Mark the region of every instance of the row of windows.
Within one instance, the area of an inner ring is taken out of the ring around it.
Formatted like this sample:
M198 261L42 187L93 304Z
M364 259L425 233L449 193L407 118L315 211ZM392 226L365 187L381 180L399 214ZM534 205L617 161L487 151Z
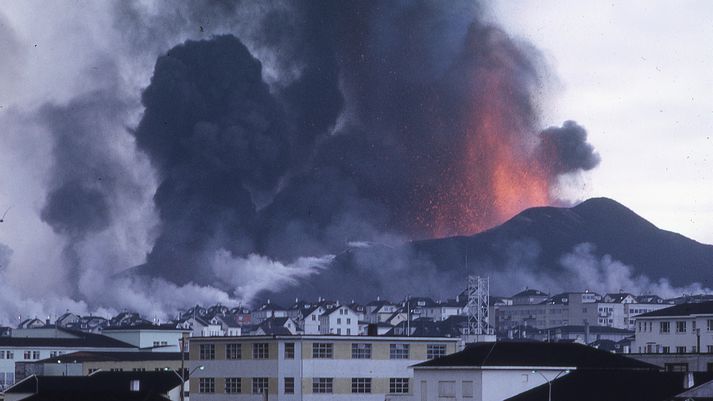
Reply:
M269 343L256 343L252 345L252 355L253 359L269 359ZM199 344L199 360L211 360L215 359L215 344ZM241 359L242 344L236 343L226 344L226 359ZM294 344L292 344L292 354L291 358L294 358ZM288 354L286 349L286 359Z
M28 350L23 352L23 359L28 360L40 360L40 351L32 351ZM0 359L14 359L14 351L8 350L0 350ZM50 357L56 357L65 353L62 351L50 351Z
M658 353L669 354L672 350L671 346L663 346L655 344L647 344L643 349L646 353ZM684 353L689 352L689 349L685 346L676 346L672 349L676 352L674 353ZM713 345L707 345L706 353L713 353ZM690 353L694 353L698 352L697 346L690 346ZM641 353L643 348L639 346L639 352Z
M312 380L312 393L333 393L334 385L334 378L319 377ZM351 378L351 393L372 393L372 378ZM409 392L409 378L389 378L389 392L397 394ZM225 393L232 394L240 394L242 391L242 380L248 380L236 377L227 377L225 380ZM251 394L262 394L268 390L268 377L256 377L251 379ZM198 393L215 393L215 378L209 377L199 379ZM285 377L283 380L285 394L294 394L295 390L295 377Z
M316 359L332 359L334 356L334 343L328 343L316 342L312 344L312 357ZM368 343L352 343L352 359L371 359L372 355L372 344ZM389 355L390 359L409 359L409 352L410 348L409 344L390 344L389 351ZM252 353L253 359L269 359L269 343L256 343L252 345ZM446 355L446 344L427 344L427 359L433 359ZM215 344L199 344L199 360L210 360L215 359ZM225 346L226 359L241 359L242 351L242 344L238 343L230 343ZM284 359L294 359L295 355L295 343L285 343L284 354Z
M639 321L637 324L637 331L642 332L652 332L653 330L654 322L648 321ZM674 322L675 324L675 333L684 333L688 332L688 321L679 320ZM671 321L658 321L659 333L666 334L671 332ZM707 331L713 331L713 319L707 319ZM691 331L695 332L697 328L695 319L691 323Z

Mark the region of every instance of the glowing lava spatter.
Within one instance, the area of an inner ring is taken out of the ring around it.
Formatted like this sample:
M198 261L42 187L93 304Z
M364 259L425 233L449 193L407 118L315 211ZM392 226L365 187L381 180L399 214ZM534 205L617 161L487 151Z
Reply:
M523 95L510 80L511 76L501 70L484 70L476 72L479 86L474 92L470 109L472 113L467 128L466 142L454 158L451 168L441 173L442 185L429 201L434 221L432 234L437 237L472 234L492 227L503 222L525 208L551 204L550 189L554 177L541 159L536 157L534 151L538 139L529 120L529 114L520 109Z

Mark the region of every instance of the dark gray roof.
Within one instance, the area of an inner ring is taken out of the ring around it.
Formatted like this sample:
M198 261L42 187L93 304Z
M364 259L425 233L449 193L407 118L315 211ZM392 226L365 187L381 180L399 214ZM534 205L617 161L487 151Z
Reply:
M135 400L152 401L157 400L166 401L165 394L182 383L179 375L172 371L144 372L109 372L101 371L88 376L31 376L9 388L5 393L12 394L34 394L23 400L84 401ZM130 391L130 383L135 380L139 380L139 391Z
M635 371L574 371L554 381L551 388L551 396L553 401L569 401L573 400L582 401L668 401L686 390L683 386L686 373L681 372ZM545 383L539 386L505 400L507 401L539 401L548 399L549 385ZM713 380L713 373L693 373L695 386Z
M77 363L93 361L93 362L100 361L181 361L181 356L180 352L94 352L80 351L61 355L37 361L37 363ZM188 353L184 353L185 360L188 360Z
M132 345L107 336L82 332L72 332L79 337L75 338L51 338L29 337L0 337L0 346L13 347L51 347L74 348L137 348Z
M657 366L583 345L574 343L515 342L469 343L465 350L416 365L418 367L486 367L491 366L562 367L569 367L581 369L658 369Z
M694 303L681 304L642 314L636 316L636 318L647 317L655 317L678 316L686 316L702 314L713 314L713 300L708 302Z
M547 297L549 295L539 290L533 289L526 289L512 296L512 298L519 297L543 296Z

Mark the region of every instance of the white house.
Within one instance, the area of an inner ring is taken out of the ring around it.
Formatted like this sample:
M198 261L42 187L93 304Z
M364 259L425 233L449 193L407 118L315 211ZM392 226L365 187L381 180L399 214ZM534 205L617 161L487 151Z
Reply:
M578 369L593 370L597 369L648 370L655 367L643 362L578 344L567 343L515 342L470 343L463 351L430 360L413 366L413 396L409 398L393 398L393 400L426 401L438 400L459 401L500 401L541 385Z
M691 353L704 352L709 353L713 352L713 301L700 303L682 304L639 315L635 319L635 340L631 347L632 352L643 353Z
M139 348L156 348L161 347L160 351L171 352L179 352L180 348L180 339L189 336L190 330L186 329L181 329L170 326L163 326L143 325L145 326L127 327L117 327L104 329L103 334L108 337L127 343Z
M343 305L328 311L320 316L320 334L355 335L359 333L359 315L347 306Z

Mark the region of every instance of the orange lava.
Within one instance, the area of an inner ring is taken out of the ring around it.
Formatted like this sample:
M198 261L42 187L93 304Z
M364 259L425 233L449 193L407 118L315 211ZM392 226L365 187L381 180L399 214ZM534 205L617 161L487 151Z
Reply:
M429 213L433 223L431 227L433 236L467 235L485 230L503 222L528 207L547 205L551 200L550 193L551 175L541 159L534 156L535 138L530 121L524 121L521 114L516 109L519 99L507 75L496 70L475 71L479 76L474 81L480 84L472 101L472 117L467 127L467 139L447 170L441 172L442 185L429 201Z

